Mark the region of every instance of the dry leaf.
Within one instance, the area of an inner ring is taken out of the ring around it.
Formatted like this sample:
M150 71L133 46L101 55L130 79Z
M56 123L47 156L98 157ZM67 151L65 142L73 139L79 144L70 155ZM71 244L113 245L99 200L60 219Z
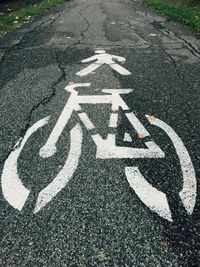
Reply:
M156 117L152 115L153 116L150 115L148 115L146 116L149 121L153 121L157 118Z
M143 133L142 132L139 136L140 139L144 139L145 138L145 134Z

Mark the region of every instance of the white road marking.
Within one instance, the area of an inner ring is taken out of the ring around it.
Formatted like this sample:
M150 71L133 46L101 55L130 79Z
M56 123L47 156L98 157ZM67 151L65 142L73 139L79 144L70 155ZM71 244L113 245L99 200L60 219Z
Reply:
M123 57L112 55L105 52L107 51L102 50L98 50L94 52L97 54L89 58L85 59L80 62L85 63L96 61L87 67L76 73L76 75L81 76L85 76L95 71L96 69L105 64L110 66L113 69L122 75L131 75L131 72L130 72L120 65L115 61L123 63L127 60Z
M145 148L138 148L126 147L116 146L116 138L115 134L108 134L108 135L107 139L103 139L99 134L94 134L96 135L92 135L92 137L97 147L96 158L104 159L115 158L123 159L126 158L161 158L165 157L165 155L163 151L152 141L145 142L146 147L147 146L146 150Z
M150 136L150 135L143 125L137 118L134 114L135 113L131 112L129 113L125 113L126 116L136 131L137 131L138 135L142 135L144 137Z
M56 153L57 149L56 144L67 122L71 116L72 113L74 109L74 106L69 103L65 107L56 124L45 145L41 148L39 153L40 157L45 158L46 158L50 157Z
M92 64L85 68L81 71L80 71L75 74L82 77L83 76L85 76L92 73L101 66L101 64L93 63Z
M127 179L130 185L141 200L142 202L154 212L155 212L160 216L172 222L172 218L166 195L162 192L153 187L142 175L137 167L126 167L125 170L125 174L126 172Z
M56 144L74 110L80 112L82 109L80 104L111 104L113 111L118 111L120 106L125 111L130 110L120 95L130 93L133 89L103 89L102 92L106 95L78 95L76 87L89 87L90 83L77 83L66 86L65 89L71 94L55 126L46 143L40 150L40 156L45 158L53 155L57 151ZM41 127L48 123L49 116L39 121L29 128L21 142L16 145L15 149L9 156L5 162L1 178L3 195L10 205L21 211L29 195L30 191L23 184L18 175L17 168L17 162L21 152L29 137ZM63 168L48 186L41 190L38 196L34 211L34 214L38 212L52 200L66 185L72 177L77 167L81 153L82 141L83 136L81 127L78 123L70 132L70 137L71 141L69 154ZM179 194L181 199L188 214L192 214L195 204L197 187L195 173L193 165L189 155L182 141L170 126L158 119L145 115L150 123L164 130L171 140L174 146L179 159L183 176L183 188ZM115 158L161 158L165 157L165 153L152 141L143 142L147 148L139 148L116 146L116 134L108 134L107 139L103 139L98 133L91 136L97 147L96 158L104 159ZM147 206L162 217L172 222L171 214L166 195L152 186L142 175L137 167L126 167L125 170L128 181L130 185L143 202ZM80 72L84 77L90 68L97 68L103 64L107 64L120 73L125 73L125 69L111 60L115 59L119 62L124 62L125 58L113 56L108 54L104 51L96 51L97 55L81 62L89 62L96 59L98 61ZM150 135L143 125L132 112L125 112L126 116L141 139ZM85 127L89 130L95 129L95 127L85 112L78 114ZM118 113L110 113L109 127L116 128L118 120ZM131 135L125 132L124 141L132 141ZM125 75L131 75L126 73Z
M5 162L1 178L2 191L5 198L11 206L20 211L21 211L27 199L30 192L23 184L20 179L18 174L17 167L17 162L21 152L29 137L36 131L41 127L48 123L48 121L50 117L47 117L43 119L34 124L33 126L29 128L19 146L18 148L19 141L16 145L16 149L13 151L11 153Z
M113 101L113 97L109 95L88 95L84 96L80 95L82 96L77 96L76 99L77 103L82 104L111 104Z
M36 204L34 211L34 214L38 212L52 200L66 185L72 177L77 167L81 153L82 139L82 131L81 127L78 123L70 132L70 149L68 157L62 169L59 173L47 187L40 191Z
M41 148L39 153L41 157L46 158L50 157L55 154L57 150L56 145L57 142L60 136L72 114L74 110L78 111L82 110L79 104L110 104L114 103L114 107L118 109L120 105L123 109L128 109L127 105L125 103L122 99L119 94L122 93L128 93L133 90L131 89L124 89L126 90L118 89L104 89L103 91L110 94L108 95L93 95L79 96L77 90L76 92L75 88L80 87L89 87L91 83L79 83L75 84L69 85L64 89L71 93L71 95L64 108L56 124L47 141L45 145Z
M91 130L95 129L94 125L93 124L86 113L84 111L83 113L79 113L78 115L81 120L86 128L89 130Z
M71 93L75 93L74 92L78 93L76 90L76 88L83 87L90 87L91 83L72 83L74 84L70 84L65 87L65 90Z
M108 65L114 70L120 74L124 76L128 76L132 74L131 73L123 67L118 64L115 63Z
M71 92L71 96L68 101L63 110L56 124L47 141L45 145L41 148L39 153L42 158L46 158L50 157L55 154L57 150L56 145L57 142L59 138L67 123L71 116L73 111L75 110L77 111L81 109L76 100L77 98L78 93L74 89L78 87L86 87L90 86L90 83L80 83L76 84L69 85L64 89L66 90L70 92Z
M129 133L125 133L124 136L123 141L128 142L132 142L133 141L132 138Z
M118 113L111 113L110 117L109 126L111 128L117 128L118 117Z
M147 118L151 124L156 126L160 128L168 135L171 140L173 144L179 159L182 173L183 177L183 188L179 194L179 195L188 214L191 215L194 209L195 203L196 203L197 185L196 177L194 168L191 159L187 150L182 141L173 129L166 123L156 118L152 120L150 116L146 115Z
M102 89L102 92L107 93L109 94L112 100L111 99L112 107L112 111L118 111L119 107L120 107L124 110L129 110L129 108L120 95L123 94L128 94L134 90L132 89Z

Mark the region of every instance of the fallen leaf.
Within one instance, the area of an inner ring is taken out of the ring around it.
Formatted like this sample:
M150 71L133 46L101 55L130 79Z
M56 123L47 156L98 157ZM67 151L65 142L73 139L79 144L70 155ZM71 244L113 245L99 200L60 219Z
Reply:
M146 116L149 121L153 121L157 118L156 117L152 115L153 116L150 115L148 115Z
M139 134L139 138L142 139L146 138L145 137L145 135L146 134L143 133Z
M70 84L68 85L75 84L75 82L73 81L71 81L67 83Z

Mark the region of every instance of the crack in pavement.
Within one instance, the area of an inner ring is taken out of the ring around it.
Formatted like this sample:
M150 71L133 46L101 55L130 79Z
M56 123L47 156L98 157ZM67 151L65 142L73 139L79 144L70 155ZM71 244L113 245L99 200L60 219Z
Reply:
M20 130L19 137L19 141L16 146L14 145L13 147L1 161L0 163L3 164L9 156L11 152L15 151L21 144L22 141L27 131L30 126L30 121L31 123L32 116L36 109L42 105L45 105L49 103L55 95L56 93L56 87L63 79L65 80L66 73L65 72L63 67L58 62L58 66L61 72L61 74L59 78L53 83L51 87L52 91L49 95L45 96L40 102L33 106L25 120L26 122L25 126Z
M129 29L132 29L136 35L138 35L148 46L147 48L149 49L151 47L155 47L155 45L151 42L145 38L144 34L143 34L135 29L132 28L132 25L129 20L125 22L127 23ZM167 57L172 63L175 68L177 67L177 63L173 58L162 46L157 44L158 47L165 53ZM147 10L146 12L144 12L145 17L146 17L154 21L157 21L153 18L149 17ZM106 11L102 4L101 7L101 8L104 14L108 17L108 13L107 15ZM134 49L137 46L133 46ZM138 47L140 47L139 45Z
M90 24L88 20L87 21L86 16L83 15L83 13L89 6L88 4L87 6L80 10L79 13L80 16L84 21L86 25L86 27L80 34L80 35L83 39L84 41L86 38L85 33L87 32L90 26Z
M162 31L165 31L169 36L174 36L182 41L186 44L186 47L195 57L200 58L200 51L199 51L189 42L182 37L181 36L177 36L174 32L173 35L171 33L171 32L166 29Z
M41 100L37 104L33 106L25 120L26 122L25 126L20 130L19 137L20 140L17 146L14 146L6 155L0 163L4 163L12 151L13 151L19 147L21 143L26 132L30 126L31 120L34 113L41 105L45 105L49 103L56 94L56 88L58 84L62 81L66 81L66 73L65 71L66 65L61 63L58 58L55 58L61 73L60 77L52 84L51 88L52 92ZM61 16L62 12L68 12L77 5L68 4L67 9L60 11L58 15L49 18L41 22L40 24L29 31L24 33L23 37L20 39L19 43L15 44L10 47L6 47L2 48L7 50L2 57L0 64L4 62L7 56L15 49L21 49L19 48L27 49L31 49L26 47L22 45L27 43L24 40L25 36L31 32L40 31L45 24L49 23L47 26L51 25ZM73 47L80 45L95 45L83 41L86 39L85 34L88 30L90 26L89 22L83 12L90 6L88 5L78 11L80 16L84 21L86 26L84 30L78 35L80 36L79 40L67 46L67 47L63 52L64 55L67 50ZM192 44L183 38L178 36L173 33L173 34L163 26L165 29L156 29L163 33L174 37L174 36L180 40L185 42L190 48L188 48L193 54L195 56L200 57L200 52L194 48ZM160 49L167 54L168 57L171 61L176 68L176 62L171 56L164 48L159 46ZM113 47L124 47L123 45L119 45L113 44L115 45L106 44L106 46ZM108 17L106 11L101 4L100 7L105 15ZM144 15L149 18L148 12L145 12ZM136 48L136 46L126 46L129 48ZM105 46L105 44L98 44L98 46ZM146 41L150 44L148 48L154 45ZM144 40L146 39L139 34ZM135 30L136 34L139 33ZM154 18L153 21L157 21Z
M154 23L158 23L163 27L161 28L156 28L156 30L166 35L177 38L177 40L179 40L185 44L186 45L186 49L188 49L195 57L200 58L200 51L197 50L193 45L193 44L186 40L182 37L177 34L173 31L173 32L166 28L166 26L162 24L166 22L166 20L164 21L159 21L154 18L150 15L148 11L146 11L143 13L145 17L151 20L152 20L151 24Z
M25 120L26 122L25 126L20 130L19 136L19 140L17 144L18 145L13 145L13 147L6 155L1 161L0 164L4 164L4 163L11 153L17 149L20 146L23 139L28 129L29 129L31 120L33 115L37 108L38 108L42 105L45 105L49 103L53 98L56 94L56 88L58 84L64 80L64 81L68 80L66 78L65 66L63 66L61 62L60 63L58 58L56 58L56 61L60 70L61 74L59 78L53 83L51 87L52 91L51 94L48 95L43 98L40 102L33 106ZM66 48L63 52L64 55L68 49L69 50L72 47L77 45L81 42L79 41L74 43L73 43Z
M36 110L38 108L42 105L45 105L49 103L56 94L56 88L59 83L64 80L66 81L66 75L65 68L59 60L60 59L56 58L57 63L61 73L60 77L53 83L51 87L52 91L50 95L45 96L40 102L33 106L25 120L26 122L25 126L20 130L18 144L11 149L1 161L0 163L3 164L12 152L14 151L20 146L23 139L27 131L30 126L30 124L33 114ZM85 36L84 35L87 31L88 30L90 25L85 16L83 16L82 12L88 8L86 7L79 11L80 16L85 20L86 26L84 30L80 33L80 37L82 37L84 41L85 40ZM65 54L67 50L73 47L81 44L81 39L79 39L79 40L69 45L63 52L63 54ZM28 32L36 31L40 30L43 25L49 21L53 19L51 18L49 19L44 21L39 25L31 31ZM16 44L9 48L9 52L6 54L8 55L10 54L12 50L21 45L23 41L21 39L20 43ZM51 24L56 21L57 18L61 16L61 11L58 16L54 18ZM0 63L0 64L5 60L5 56L4 55ZM68 12L72 7L68 7L70 8L66 11ZM23 48L22 46L19 48Z
M22 36L18 42L8 47L4 46L0 48L3 50L6 50L1 58L0 63L0 66L10 54L13 50L18 49L20 49L25 48L25 44L28 42L24 40L26 36L26 35L35 32L39 32L42 28L44 24L47 28L47 26L51 26L61 15L64 12L69 12L74 6L71 5L71 3L69 3L66 9L59 11L58 15L56 16L52 16L51 14L49 19L49 17L43 21L38 25L32 29L24 32ZM33 22L34 24L34 21ZM22 25L23 27L23 24Z
M145 12L144 13L145 17L146 17L153 21L152 22L151 24L154 23L158 23L163 27L161 28L156 28L156 30L160 31L158 32L164 33L166 35L177 38L179 40L185 43L186 47L195 57L200 58L200 51L197 50L193 45L193 44L186 40L182 37L176 34L175 34L174 30L173 32L167 29L165 25L162 24L166 22L167 21L159 21L155 19L149 15L148 11L147 11Z
M53 20L52 17L42 22L37 26L31 30L27 32L24 33L23 37L19 38L21 39L16 43L8 47L3 47L0 49L5 50L5 51L1 59L0 64L1 65L10 54L12 51L16 49L23 48L22 44L24 44L27 42L23 42L26 35L27 34L29 34L33 32L41 30L42 26L46 23L47 23L52 20L53 22L52 23L61 15L59 14L55 19L53 16Z

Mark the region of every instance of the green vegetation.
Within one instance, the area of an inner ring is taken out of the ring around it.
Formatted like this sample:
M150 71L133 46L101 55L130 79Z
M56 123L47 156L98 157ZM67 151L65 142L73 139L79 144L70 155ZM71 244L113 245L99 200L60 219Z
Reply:
M62 3L66 1L67 0L41 0L41 1L35 4L30 4L22 8L11 13L0 16L0 35L4 34L7 31L12 29L16 27L18 27L19 24L23 22L27 22L31 20L33 16L37 15L46 10L51 8L52 7Z
M200 30L200 2L196 0L197 1L187 0L142 0L143 2L152 7L158 10L163 14L168 16L169 17L174 20L177 20L185 23L197 29L198 30Z

